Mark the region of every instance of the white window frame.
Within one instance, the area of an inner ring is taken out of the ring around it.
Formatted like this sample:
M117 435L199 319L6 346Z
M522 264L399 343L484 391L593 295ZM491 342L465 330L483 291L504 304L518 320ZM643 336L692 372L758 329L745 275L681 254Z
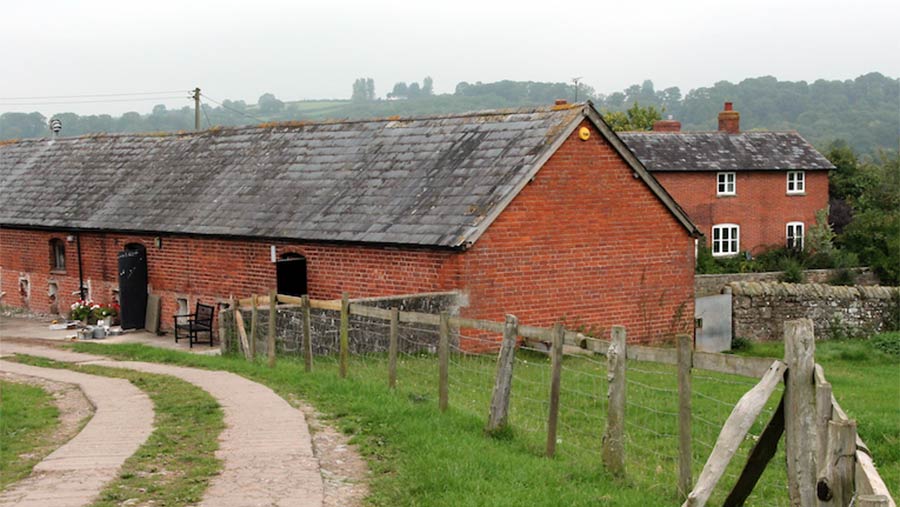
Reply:
M786 181L787 194L794 195L805 194L805 171L788 171Z
M786 223L786 237L785 244L787 248L795 248L799 250L803 250L805 243L805 223L800 221L794 221ZM799 237L797 237L797 230L799 227ZM792 246L792 238L795 243ZM797 245L796 241L799 241L799 245ZM793 228L793 234L791 233Z
M731 223L715 224L712 228L711 239L711 250L714 257L736 256L740 251L740 225ZM723 231L727 231L727 240L724 237Z
M736 172L718 172L716 179L716 196L732 196L736 195Z

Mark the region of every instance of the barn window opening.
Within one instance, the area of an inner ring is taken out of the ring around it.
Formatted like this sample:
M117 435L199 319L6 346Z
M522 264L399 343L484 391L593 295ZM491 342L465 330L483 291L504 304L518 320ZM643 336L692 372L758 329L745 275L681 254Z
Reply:
M281 255L281 257L276 263L276 272L277 292L280 294L294 296L300 296L308 294L307 264L307 260L303 255L295 253L289 252Z
M65 244L63 240L58 238L54 238L50 240L50 262L51 270L54 271L64 272L66 270L65 253Z

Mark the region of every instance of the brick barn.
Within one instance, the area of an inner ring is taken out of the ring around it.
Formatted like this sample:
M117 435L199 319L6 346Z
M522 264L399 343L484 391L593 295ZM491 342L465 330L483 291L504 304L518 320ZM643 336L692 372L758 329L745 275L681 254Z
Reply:
M515 314L525 323L545 326L563 317L567 325L606 330L613 324L628 325L630 339L648 341L692 329L695 228L679 206L609 128L591 104L560 104L556 106L421 118L282 124L163 135L102 135L12 142L0 147L0 285L2 304L44 312L66 312L83 284L96 302L110 302L119 294L117 256L126 249L139 249L146 254L147 290L162 297L162 324L171 325L169 316L199 300L210 304L275 288L282 259L293 259L295 281L313 298L362 297L454 290L462 294L462 316L500 320L506 312Z
M706 245L714 256L733 256L745 251L754 254L776 247L802 247L805 234L816 222L816 212L828 207L828 171L834 168L832 164L796 132L740 131L740 117L729 102L725 104L724 110L719 113L719 130L714 132L680 132L680 122L672 120L657 121L652 132L630 132L618 134L644 165L684 209L706 238Z

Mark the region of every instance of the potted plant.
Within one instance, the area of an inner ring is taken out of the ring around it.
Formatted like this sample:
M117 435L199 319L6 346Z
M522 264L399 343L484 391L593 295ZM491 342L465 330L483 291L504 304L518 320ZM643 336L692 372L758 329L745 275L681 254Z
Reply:
M93 306L91 312L100 325L111 326L118 316L119 305L114 303L109 305L103 304Z
M69 315L69 320L80 321L86 325L91 323L90 321L93 317L93 307L95 306L92 301L79 300L71 305Z

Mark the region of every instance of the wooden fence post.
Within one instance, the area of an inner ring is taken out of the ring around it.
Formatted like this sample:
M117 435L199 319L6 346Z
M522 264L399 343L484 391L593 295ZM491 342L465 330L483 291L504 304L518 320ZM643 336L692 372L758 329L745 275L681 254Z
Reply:
M271 368L275 366L276 360L276 323L277 315L276 311L277 301L277 294L275 290L269 291L269 317L267 339L267 346L268 366Z
M855 421L837 420L828 421L827 428L828 435L826 452L824 457L829 465L830 473L828 485L832 498L832 505L839 507L850 506L854 493L856 459L855 461L857 430Z
M303 295L301 299L301 303L303 319L302 327L303 337L303 344L302 342L305 371L308 372L312 371L313 357L311 326L310 304L308 295Z
M484 431L489 434L495 433L507 426L509 402L512 381L516 342L518 331L518 318L513 315L506 315L503 338L498 356L496 375L492 395L488 421Z
M868 494L866 495L861 495L857 497L856 507L888 507L891 505L887 497L883 495L872 495Z
M444 413L447 410L449 401L449 338L450 334L449 313L445 311L440 313L438 356L439 354L439 410Z
M346 378L348 370L349 354L349 299L347 293L342 293L340 317L340 349L339 354L340 378Z
M816 397L814 376L815 364L815 341L812 321L806 318L784 322L785 362L788 366L787 379L785 387L785 434L788 482L791 504L805 507L814 505L816 501L816 483L817 477L816 462Z
M252 309L251 310L251 318L249 342L250 355L251 359L255 359L256 355L256 346L258 322L258 302L257 295L252 295L251 300Z
M611 332L611 340L607 355L608 407L607 428L602 440L602 459L608 471L612 474L618 476L624 476L625 472L624 437L624 422L626 403L626 332L624 326L613 326Z
M218 322L218 335L220 342L220 353L223 354L227 353L228 349L228 345L225 327L226 318L225 317L225 309L221 308L221 305L219 305Z
M686 498L692 488L692 446L691 433L692 423L691 404L692 382L691 372L693 363L693 341L691 336L685 335L677 335L679 411L679 465L678 492L682 500Z
M819 507L829 507L837 505L842 505L832 500L833 496L832 485L834 481L834 474L833 463L828 460L829 446L829 424L833 417L832 390L831 384L825 380L824 372L821 366L817 364L815 368L816 416L817 448L816 458L817 476L817 484L816 489Z
M555 323L551 331L552 344L551 347L551 357L552 363L548 421L547 430L546 455L551 458L555 455L557 435L561 371L563 355L563 349L565 330L561 323Z
M392 307L390 311L389 346L388 379L389 389L395 389L397 376L397 361L399 341L399 307Z

